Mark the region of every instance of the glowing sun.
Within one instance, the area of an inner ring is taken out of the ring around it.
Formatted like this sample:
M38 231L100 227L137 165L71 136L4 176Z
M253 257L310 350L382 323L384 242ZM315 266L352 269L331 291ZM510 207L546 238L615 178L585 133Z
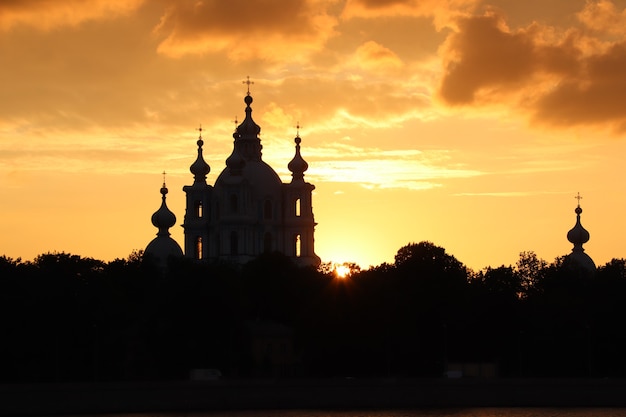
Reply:
M351 272L349 267L345 265L336 265L334 270L338 278L346 278L350 273Z

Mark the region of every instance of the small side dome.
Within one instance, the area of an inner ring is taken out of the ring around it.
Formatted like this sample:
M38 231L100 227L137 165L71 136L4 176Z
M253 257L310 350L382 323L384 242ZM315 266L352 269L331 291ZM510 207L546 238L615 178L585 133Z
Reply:
M585 253L583 246L584 243L588 242L590 238L590 233L581 225L581 214L583 211L579 203L575 210L576 216L576 224L572 229L568 231L567 236L568 241L574 245L570 254L565 257L565 265L577 271L583 271L589 275L593 275L596 269L595 263L589 255ZM581 196L577 195L577 198L580 202Z
M583 210L579 205L575 210L576 215L577 213L577 218L575 226L567 233L567 237L568 241L574 244L576 249L578 246L582 249L583 244L589 241L590 237L589 233L582 225L580 219L580 215Z
M168 229L176 224L176 217L174 213L169 210L166 203L166 195L168 191L164 182L163 187L159 190L162 195L162 202L160 207L152 216L151 220L153 225L159 229L157 236L169 236L170 234Z
M294 140L296 145L295 150L295 155L288 165L288 169L292 172L292 182L297 181L303 181L304 173L308 168L308 164L302 157L300 151L300 147L301 139L298 134Z
M202 129L200 126L200 135L197 144L198 148L197 153L197 158L194 163L190 166L190 170L194 177L194 183L202 183L206 184L206 177L210 171L210 167L203 158L203 153L202 147L204 143L201 135Z
M237 128L237 132L239 133L240 137L251 138L257 138L259 135L261 130L260 126L255 123L251 115L252 111L251 104L253 100L252 96L248 93L244 99L246 106L245 110L246 114L245 118L242 122Z
M177 258L182 258L184 255L180 245L175 240L168 236L169 237L156 237L149 243L144 252L145 255L153 259L160 268L163 269L167 268L168 259L172 257Z
M164 271L167 267L167 262L170 257L184 257L183 252L180 246L175 240L170 237L169 228L175 225L176 219L174 213L169 210L166 203L166 196L168 190L164 182L160 192L162 195L162 202L160 207L152 216L151 220L153 225L158 228L157 236L149 243L144 252L146 256L153 259L159 267Z

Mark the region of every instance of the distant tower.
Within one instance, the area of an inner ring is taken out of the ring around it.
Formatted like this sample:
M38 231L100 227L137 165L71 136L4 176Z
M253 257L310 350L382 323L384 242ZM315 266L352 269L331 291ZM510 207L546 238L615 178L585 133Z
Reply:
M587 274L591 274L595 273L596 267L594 262L590 256L586 254L583 248L583 244L589 241L590 235L588 231L582 226L580 218L583 210L580 206L580 199L582 199L579 193L575 198L578 200L578 204L575 210L576 216L576 224L567 234L568 241L574 244L574 246L571 253L566 256L564 263L568 267L576 269Z
M290 183L283 183L273 168L262 159L261 129L252 118L252 97L249 89L252 82L248 79L245 83L248 88L244 101L246 105L244 120L234 129L232 153L225 160L225 167L218 176L213 186L207 184L206 178L210 170L202 155L203 139L198 140L198 155L190 169L194 177L194 184L183 188L187 196L186 211L183 225L185 237L185 255L196 260L221 260L242 264L262 254L276 251L286 255L299 265L319 265L321 261L314 251L314 230L315 224L312 208L312 192L315 187L304 181L304 172L308 169L308 165L301 156L299 131L295 139L296 146L295 155L288 165L293 177Z
M162 202L160 207L152 216L151 220L153 225L158 228L157 237L150 242L144 251L144 255L153 259L161 269L166 270L169 257L183 257L182 250L176 241L170 237L169 228L175 225L176 219L174 213L169 210L166 203L166 195L168 192L164 179L163 185L160 191L162 198Z

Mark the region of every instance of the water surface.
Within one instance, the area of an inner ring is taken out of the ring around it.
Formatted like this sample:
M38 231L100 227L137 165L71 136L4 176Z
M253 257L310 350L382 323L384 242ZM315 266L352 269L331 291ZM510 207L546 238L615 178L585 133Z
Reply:
M395 410L290 410L229 411L197 412L188 412L130 413L70 416L74 417L622 417L626 416L626 408L521 408L469 408L435 409Z

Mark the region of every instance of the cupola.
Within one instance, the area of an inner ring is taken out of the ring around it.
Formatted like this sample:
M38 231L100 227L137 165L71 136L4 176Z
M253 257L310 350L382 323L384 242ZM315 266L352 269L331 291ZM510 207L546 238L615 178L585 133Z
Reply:
M168 209L166 202L166 194L169 193L164 180L163 185L160 190L162 197L162 202L160 208L152 215L151 220L153 225L158 228L157 236L149 243L144 252L144 256L152 259L161 270L165 272L168 264L168 260L172 257L179 258L183 256L183 251L176 241L170 237L169 228L175 225L176 221L176 217L173 212Z
M168 229L173 226L174 226L176 222L176 218L174 213L168 209L166 202L166 195L168 192L165 182L159 192L162 194L162 202L160 207L152 216L151 220L153 225L159 229L157 236L169 236L170 234Z
M206 177L210 171L210 167L203 158L203 151L202 149L204 142L202 138L202 127L199 128L200 134L197 143L198 148L197 153L197 157L193 164L190 166L190 170L194 177L194 184L206 184Z
M300 148L301 139L298 132L294 140L295 144L295 154L292 160L288 163L288 168L292 173L292 182L296 182L303 181L304 173L308 168L307 162L303 159L301 155Z
M583 211L580 205L581 196L578 193L576 197L578 204L575 210L576 216L576 222L574 226L567 234L567 240L574 245L570 254L565 257L565 264L571 268L584 272L587 274L593 274L596 268L595 264L590 256L585 253L583 246L583 244L589 241L590 235L588 231L581 225L581 214Z

